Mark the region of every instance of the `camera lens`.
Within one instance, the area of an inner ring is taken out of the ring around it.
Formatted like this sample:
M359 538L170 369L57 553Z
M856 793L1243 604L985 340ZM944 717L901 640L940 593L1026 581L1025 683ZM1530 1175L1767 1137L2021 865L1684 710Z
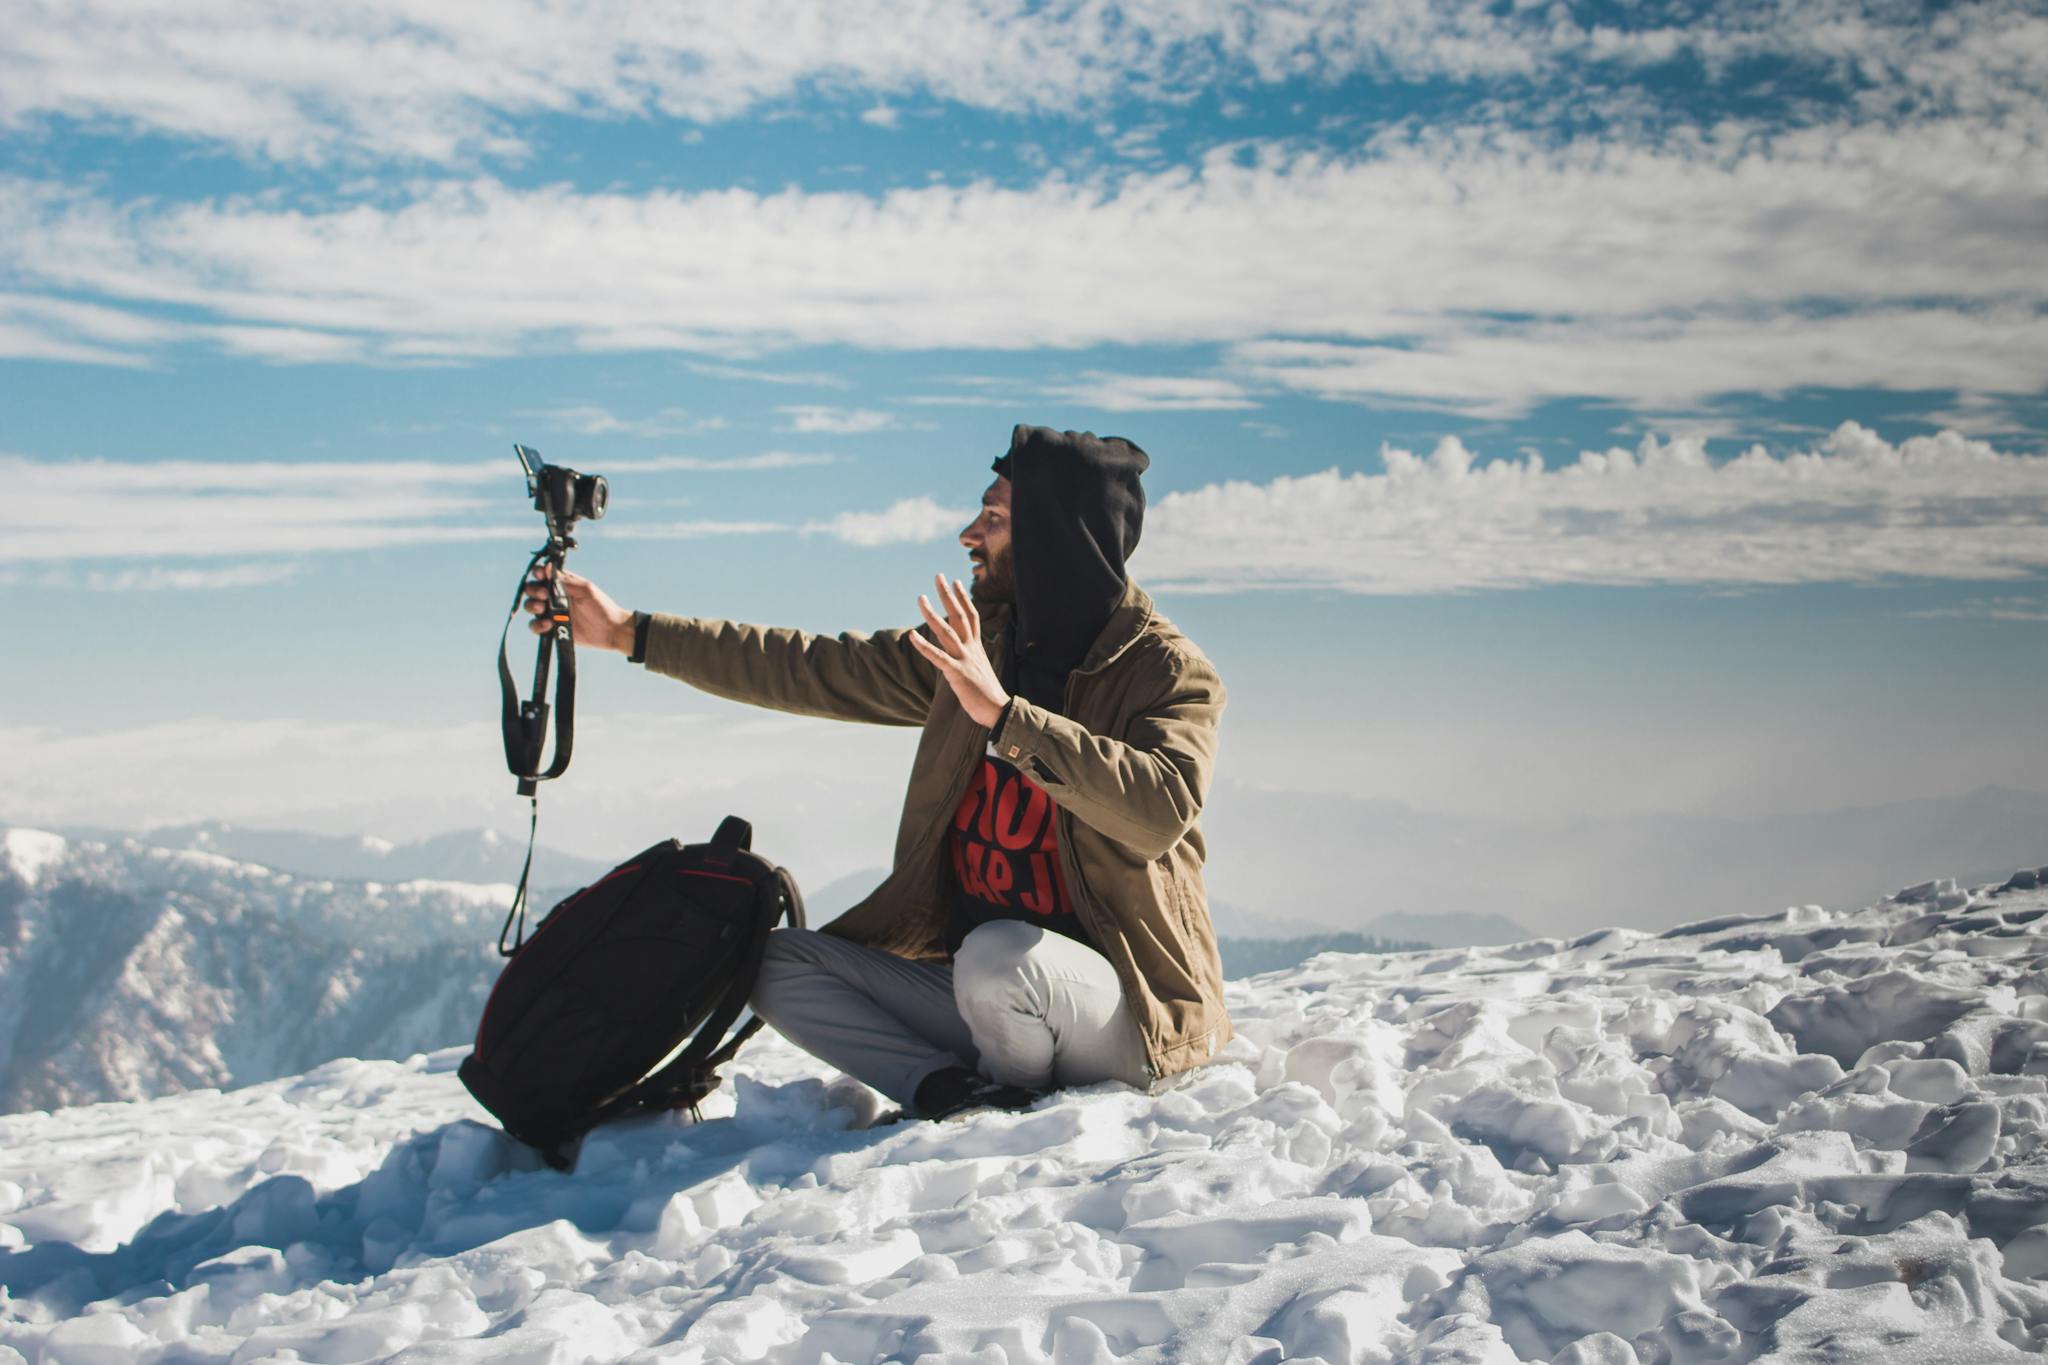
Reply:
M608 499L608 485L603 476L580 476L577 481L577 515L584 518L597 519L604 515Z

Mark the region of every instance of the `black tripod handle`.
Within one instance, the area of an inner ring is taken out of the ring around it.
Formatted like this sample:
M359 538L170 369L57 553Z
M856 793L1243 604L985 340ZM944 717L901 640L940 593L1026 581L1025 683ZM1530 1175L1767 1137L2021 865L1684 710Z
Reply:
M501 689L501 728L508 767L519 782L519 795L531 797L538 782L559 777L568 767L573 748L573 720L575 677L573 632L568 604L561 582L562 559L567 547L553 537L529 561L501 636L498 666ZM521 701L512 676L508 654L510 627L519 615L535 570L544 560L552 567L547 615L550 626L539 638L531 699ZM544 772L541 767L551 710L547 702L551 670L553 674L555 755Z

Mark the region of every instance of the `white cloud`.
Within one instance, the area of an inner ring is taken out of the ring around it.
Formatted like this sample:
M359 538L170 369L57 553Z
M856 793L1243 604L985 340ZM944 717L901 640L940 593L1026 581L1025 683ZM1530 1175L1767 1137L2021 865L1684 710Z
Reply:
M802 528L806 534L828 534L855 546L872 547L890 544L939 540L953 536L972 519L973 512L943 507L929 496L900 500L881 512L845 512L827 520L809 522Z
M1237 381L1216 377L1136 375L1090 372L1074 382L1049 386L1045 396L1089 407L1113 412L1195 410L1242 410L1260 406Z
M1801 387L1998 390L2018 394L2048 386L2048 315L2031 305L1972 309L1879 307L1826 317L1709 314L1681 319L1597 319L1517 324L1432 321L1419 339L1398 346L1268 340L1236 346L1233 357L1249 379L1327 398L1362 402L1428 404L1499 418L1517 415L1539 400L1573 397L1615 397L1649 407L1693 405L1727 392L1780 394Z
M642 523L606 528L605 534L608 539L686 540L710 537L788 532L794 528L785 523L762 521L719 521L702 519L661 523Z
M225 565L205 568L147 565L114 570L92 570L81 574L62 569L25 570L0 569L0 587L40 589L83 589L96 592L203 591L268 586L293 580L302 573L303 564L273 561Z
M0 292L0 358L50 360L132 367L147 366L149 348L184 338L187 329L124 309L63 299Z
M720 457L670 456L647 460L606 460L605 467L609 471L640 473L665 472L720 472L772 470L811 467L840 463L845 457L826 453L770 451L748 456Z
M253 326L223 325L196 329L197 334L211 336L227 353L283 364L342 363L359 361L370 354L365 338L344 333L291 326Z
M825 372L764 370L752 367L699 361L685 361L683 367L691 372L715 378L788 386L821 387L840 389L850 388L852 382L842 376Z
M1998 622L2048 622L2048 601L2029 597L2006 596L1972 601L1955 606L1908 611L1906 615L1918 618L1943 618Z
M725 423L721 418L693 418L683 408L667 407L643 418L621 417L600 405L574 404L552 408L521 410L515 416L536 418L556 429L586 436L617 435L650 438L696 433L721 428Z
M305 213L248 201L106 204L72 188L0 179L0 267L18 281L95 298L89 319L36 321L46 337L131 360L189 333L153 319L161 308L288 337L303 357L317 333L386 361L570 349L670 348L719 355L809 343L884 349L1240 343L1238 382L1502 413L1563 393L1676 409L1712 393L1805 384L2033 393L2048 381L2038 223L2048 218L2048 142L1988 123L1946 120L1898 127L1834 125L1774 136L1738 124L1637 145L1476 130L1389 137L1341 158L1247 144L1185 167L1083 183L1052 176L1032 186L942 185L877 194L739 191L584 193L562 186L518 190L490 180L434 184L400 207ZM804 407L798 420L876 423L879 415Z
M916 406L946 406L979 408L996 407L1011 407L1030 402L1043 395L1041 390L1032 387L1016 378L979 375L941 376L937 382L947 384L959 392L910 396L903 400L906 404Z
M863 434L889 429L897 424L891 414L875 410L842 408L818 405L785 405L776 410L790 420L782 430L798 433L813 434Z
M1158 140L1171 126L1159 120L1125 128L1119 128L1112 124L1098 125L1096 132L1111 155L1126 161L1147 161L1159 159L1163 154Z
M1949 406L1910 415L1909 419L1940 428L1952 428L1966 435L1989 438L2032 434L2036 429L2025 407L2006 396L1965 391L1957 393Z
M48 329L0 318L0 358L15 360L42 360L94 365L143 368L149 364L148 359L141 355L53 335Z
M520 486L511 461L449 465L388 463L244 464L175 461L144 465L101 461L39 462L0 456L0 478L23 494L0 505L0 561L30 562L91 558L182 558L217 555L224 544L245 555L283 555L453 540L531 538L531 527L481 522L478 515L497 510L517 514ZM469 491L488 479L507 485L507 497L485 501Z
M871 126L887 129L894 129L899 126L901 118L900 109L884 104L880 104L863 111L859 116L860 121Z
M1352 0L1225 0L1197 5L1132 5L1114 0L1063 0L1042 6L975 0L906 9L882 0L764 0L760 3L505 0L484 10L407 0L297 8L246 0L215 0L200 8L170 0L73 0L63 5L15 6L0 67L0 126L59 117L216 142L276 160L318 161L359 152L438 163L525 152L518 121L538 116L720 120L808 95L860 99L874 121L896 100L917 95L1003 113L1094 114L1133 99L1173 105L1201 92L1302 79L1534 79L1536 89L1576 91L1597 68L1618 75L1687 53L1717 82L1749 55L1799 63L1805 79L1835 79L1886 110L1930 105L2003 114L2043 89L2048 27L2027 0L1972 4L1929 17L1916 5L1881 11L1845 0L1806 0L1798 5L1727 3L1623 27L1564 5L1499 6L1486 0L1359 4Z
M39 461L0 455L0 483L14 491L0 506L0 564L89 559L185 559L215 555L225 543L244 556L272 556L419 544L535 538L538 521L528 516L519 472L508 454L504 459L463 462L373 462ZM614 475L772 470L831 463L835 455L769 452L730 458L675 456L607 463L584 471ZM789 529L776 524L695 522L663 525L639 522L628 504L606 521L606 536L637 538ZM149 587L147 569L126 580L114 570L104 586ZM201 586L194 578L164 586Z
M1757 447L1719 464L1708 458L1703 440L1647 438L1636 450L1589 451L1554 471L1533 456L1481 463L1458 441L1446 438L1427 456L1386 448L1384 474L1326 472L1259 483L1231 482L1168 495L1148 512L1147 535L1133 570L1148 584L1202 591L1319 587L1368 594L1422 594L1566 584L1688 584L1736 586L1828 582L1859 583L1909 577L1968 580L2013 579L2048 569L2048 458L2007 454L1952 432L1892 444L1846 422L1814 449L1777 458Z
M138 591L198 591L267 586L295 579L303 567L295 563L251 563L212 568L179 568L155 565L110 571L98 570L88 572L84 577L84 586L95 591L121 592Z

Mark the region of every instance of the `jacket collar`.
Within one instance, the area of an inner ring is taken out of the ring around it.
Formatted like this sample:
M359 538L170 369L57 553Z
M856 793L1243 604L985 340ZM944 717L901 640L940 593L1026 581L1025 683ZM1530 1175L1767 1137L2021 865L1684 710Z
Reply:
M1124 595L1075 672L1092 673L1104 667L1127 649L1141 636L1156 614L1153 600L1127 576Z
M1157 614L1153 599L1127 576L1124 594L1074 673L1092 673L1106 666L1131 646L1143 634ZM1002 664L1001 654L1007 638L1007 627L1013 609L1006 605L984 613L981 624L984 644L998 670Z

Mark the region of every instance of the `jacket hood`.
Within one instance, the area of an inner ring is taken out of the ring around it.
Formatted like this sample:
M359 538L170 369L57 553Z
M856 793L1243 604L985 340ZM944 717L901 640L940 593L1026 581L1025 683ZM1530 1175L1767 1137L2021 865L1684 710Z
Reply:
M1005 688L1055 712L1064 712L1066 682L1124 597L1127 580L1126 563L1140 539L1144 508L1141 476L1150 465L1144 450L1122 438L1017 425L1008 452L993 462L994 471L1008 478L1012 486L1011 539L1016 588L1011 641L1005 655Z

